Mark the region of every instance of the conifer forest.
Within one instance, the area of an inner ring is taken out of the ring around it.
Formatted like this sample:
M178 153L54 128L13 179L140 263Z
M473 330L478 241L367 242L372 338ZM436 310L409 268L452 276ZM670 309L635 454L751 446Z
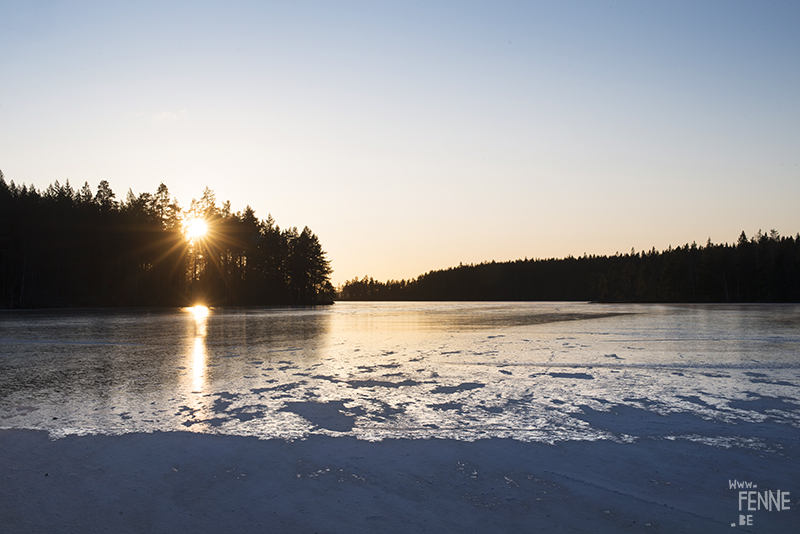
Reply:
M162 183L155 193L129 194L120 202L105 180L93 191L87 183L79 189L56 182L43 190L7 182L0 172L0 308L188 306L192 305L265 305L332 303L331 266L317 236L307 227L300 231L293 227L282 230L270 216L261 221L250 207L234 213L228 201L218 207L214 192L206 188L200 198L183 210ZM202 225L202 232L191 232L191 225Z

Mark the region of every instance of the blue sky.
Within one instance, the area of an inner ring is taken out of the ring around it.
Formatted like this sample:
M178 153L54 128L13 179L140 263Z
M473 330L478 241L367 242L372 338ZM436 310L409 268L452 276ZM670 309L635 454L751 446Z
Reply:
M334 282L368 274L380 279L409 277L462 262L623 252L697 241L732 242L740 233L774 228L786 235L800 231L797 203L800 193L800 4L793 2L186 2L0 2L0 167L8 180L43 187L56 180L95 186L105 178L117 194L151 192L163 181L184 207L207 186L238 210L250 204L263 219L271 213L282 227L308 225L318 235L334 266Z

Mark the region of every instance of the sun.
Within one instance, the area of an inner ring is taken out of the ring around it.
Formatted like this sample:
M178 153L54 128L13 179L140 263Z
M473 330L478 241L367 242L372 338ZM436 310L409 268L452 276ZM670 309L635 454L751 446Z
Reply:
M205 221L201 219L192 219L185 222L184 226L184 230L188 239L192 239L201 237L205 235L208 231L208 227Z

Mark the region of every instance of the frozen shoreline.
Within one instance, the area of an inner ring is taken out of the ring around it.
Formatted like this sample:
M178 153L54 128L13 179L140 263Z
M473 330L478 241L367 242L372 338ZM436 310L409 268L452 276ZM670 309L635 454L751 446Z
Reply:
M740 448L721 449L692 441L642 438L633 443L570 441L550 445L495 438L470 442L443 439L364 441L349 437L312 436L295 441L175 432L113 436L69 436L52 442L44 431L0 430L0 522L6 532L377 532L585 532L726 532L738 518L738 490L728 488L731 480L757 483L760 490L790 491L791 510L751 512L753 527L738 527L735 532L793 532L800 524L800 488L797 473L800 431L793 427L760 429L782 440L771 452Z

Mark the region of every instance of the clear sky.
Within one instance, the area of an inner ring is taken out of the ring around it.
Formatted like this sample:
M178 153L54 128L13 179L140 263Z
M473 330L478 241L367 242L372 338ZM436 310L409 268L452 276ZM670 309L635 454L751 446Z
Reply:
M271 213L281 227L308 226L318 235L332 262L334 283L366 274L381 280L413 277L426 271L465 263L622 252L704 242L733 242L743 229L750 236L759 229L794 235L800 227L800 3L755 1L505 2L499 1L65 2L0 0L0 167L8 179L42 188L56 180L78 186L107 179L120 200L128 192L153 192L162 181L185 208L207 186L237 211L250 204L262 219Z

